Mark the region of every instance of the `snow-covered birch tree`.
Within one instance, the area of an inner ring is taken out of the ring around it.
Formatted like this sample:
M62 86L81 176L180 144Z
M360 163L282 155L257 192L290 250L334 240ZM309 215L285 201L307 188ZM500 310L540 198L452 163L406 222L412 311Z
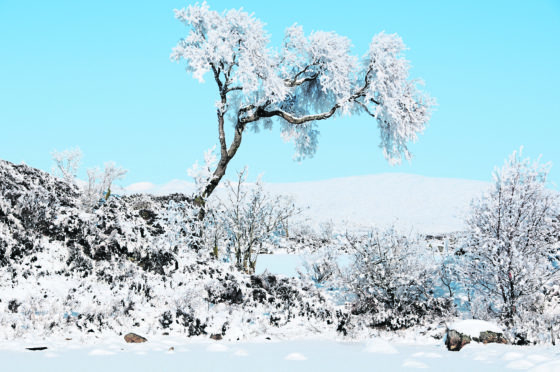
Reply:
M188 71L201 82L209 72L217 86L219 98L216 103L220 158L209 182L200 196L206 198L211 194L225 174L228 165L238 150L247 127L256 131L262 128L270 129L275 121L279 126L284 139L293 141L296 149L295 158L299 160L314 155L317 147L319 129L318 122L343 114L366 114L374 119L380 131L381 147L388 162L395 164L411 157L407 143L416 140L429 120L433 100L417 88L420 81L408 79L410 64L402 54L406 48L401 38L395 34L380 33L373 37L368 52L360 58L351 54L351 40L332 32L315 31L307 36L300 25L294 25L286 29L284 40L280 48L272 48L262 22L243 10L214 11L204 2L175 11L175 17L189 28L188 35L173 48L171 60L186 62ZM234 125L233 138L228 142L224 128L226 120Z
M546 188L550 164L544 164L521 157L521 151L515 151L506 161L503 167L494 171L494 185L484 196L472 202L472 210L467 222L468 229L466 235L464 260L459 266L463 278L471 292L471 297L483 302L482 308L499 317L510 327L519 322L521 314L526 313L537 315L535 310L536 298L559 275L558 249L555 245L557 239L554 235L554 219L558 214L558 198L556 193Z

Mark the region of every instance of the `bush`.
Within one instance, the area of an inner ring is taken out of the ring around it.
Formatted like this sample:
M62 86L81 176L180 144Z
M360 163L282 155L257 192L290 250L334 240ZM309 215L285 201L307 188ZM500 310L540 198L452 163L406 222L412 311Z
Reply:
M392 330L410 327L432 318L447 316L452 307L451 299L436 296L439 274L439 267L431 252L424 248L416 241L400 235L393 228L385 231L372 230L366 237L360 238L348 235L348 241L354 252L351 266L344 275L350 292L354 296L353 307L353 314L366 314L371 317L371 326L386 328Z

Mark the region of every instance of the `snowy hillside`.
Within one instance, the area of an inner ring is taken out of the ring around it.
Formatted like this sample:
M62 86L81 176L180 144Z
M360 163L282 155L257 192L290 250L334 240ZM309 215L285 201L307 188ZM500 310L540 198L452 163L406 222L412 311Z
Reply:
M463 229L463 217L469 206L469 202L489 187L489 183L470 180L443 178L435 178L406 174L379 174L300 183L267 184L266 188L273 193L291 195L300 207L307 207L305 214L314 224L331 221L339 228L348 226L352 228L366 229L374 225L382 227L393 224L398 228L405 231L413 230L424 234L437 234L457 231ZM194 188L194 184L188 181L175 180L163 185L155 185L148 182L136 183L126 187L127 193L151 193L157 195L165 195L176 192L189 194Z

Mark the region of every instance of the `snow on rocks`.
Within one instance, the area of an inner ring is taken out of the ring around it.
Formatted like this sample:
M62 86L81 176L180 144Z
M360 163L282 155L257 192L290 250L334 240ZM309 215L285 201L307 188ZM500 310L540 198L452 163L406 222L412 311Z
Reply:
M448 329L453 330L465 335L472 337L479 337L480 333L487 331L498 333L503 333L503 329L494 323L486 321L474 319L466 319L448 325Z
M445 343L449 351L458 351L471 342L471 340L485 344L490 343L498 343L507 344L508 342L503 335L503 331L500 327L493 323L481 320L470 319L459 321L448 326Z

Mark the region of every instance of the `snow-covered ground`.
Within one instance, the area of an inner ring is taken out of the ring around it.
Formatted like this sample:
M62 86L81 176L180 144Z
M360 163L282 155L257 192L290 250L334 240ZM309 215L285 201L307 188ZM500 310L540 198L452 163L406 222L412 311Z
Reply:
M436 371L511 371L518 370L547 371L560 371L560 349L549 346L525 347L490 344L486 345L469 344L459 352L448 352L441 342L428 344L399 340L388 342L377 338L362 342L342 342L312 339L291 341L263 340L259 342L231 342L199 341L189 342L185 339L161 336L144 344L126 344L121 337L116 336L94 344L88 343L82 345L74 340L50 341L46 343L39 341L20 341L16 343L0 344L0 369L5 372L34 371L144 371L250 371L261 372L284 371L406 371L420 369ZM49 346L45 351L25 351L28 346Z
M401 230L430 234L448 233L462 230L464 217L473 198L478 196L491 185L485 182L469 180L444 178L434 178L417 175L391 173L333 179L329 180L297 183L265 184L265 188L274 193L293 196L298 207L308 208L304 213L312 223L318 224L331 221L340 228L347 225L353 228L368 229L373 225L384 227L393 224ZM175 192L191 193L194 189L194 184L188 181L175 180L163 185L156 185L146 182L132 184L125 188L127 193L151 193L157 195L163 195Z

